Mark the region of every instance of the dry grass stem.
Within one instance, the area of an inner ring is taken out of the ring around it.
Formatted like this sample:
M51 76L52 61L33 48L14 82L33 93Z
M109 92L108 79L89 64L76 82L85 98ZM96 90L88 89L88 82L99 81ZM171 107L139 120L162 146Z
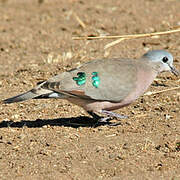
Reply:
M117 39L117 38L119 39L114 41L110 43L109 42L106 46L105 44L104 50L105 49L109 48L119 43L124 40L130 39L134 39L148 37L153 37L161 35L165 35L175 33L180 32L180 27L178 26L179 27L175 27L171 30L159 32L150 33L142 34L126 35L110 36L101 36L91 37L87 36L79 37L72 37L72 39L77 40L89 40L106 39ZM82 25L81 25L82 27L84 26Z
M144 95L148 96L156 94L165 92L175 90L180 89L180 86L176 87L174 87L172 88L159 91L153 92L150 91L144 94Z
M166 31L158 32L150 33L142 34L126 35L110 36L102 36L90 37L86 36L78 37L72 37L73 40L88 40L103 39L116 39L118 38L131 39L139 38L148 37L162 35L164 35L174 33L180 32L180 27L178 27L178 28Z
M86 27L85 23L83 22L77 14L73 12L73 14L75 18L83 29L87 28Z
M105 45L104 49L107 49L117 44L126 39L127 38L120 38L122 39L118 39L112 42L107 44L108 45Z

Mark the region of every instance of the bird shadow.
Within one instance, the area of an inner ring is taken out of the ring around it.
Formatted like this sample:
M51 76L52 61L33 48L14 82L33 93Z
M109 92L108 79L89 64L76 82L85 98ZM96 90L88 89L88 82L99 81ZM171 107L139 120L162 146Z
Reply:
M80 117L65 118L47 119L37 119L33 121L34 120L22 120L17 122L11 121L4 121L0 122L0 128L21 128L25 127L32 128L40 128L44 126L58 126L71 127L75 128L82 127L96 127L111 124L110 122L99 122L95 120L92 118L85 116L78 116Z

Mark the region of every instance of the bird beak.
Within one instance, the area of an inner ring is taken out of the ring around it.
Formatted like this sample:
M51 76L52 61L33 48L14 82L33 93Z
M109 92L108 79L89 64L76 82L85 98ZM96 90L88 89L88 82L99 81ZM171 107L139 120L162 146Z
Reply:
M172 66L170 65L169 64L170 70L173 74L177 76L180 75L180 72Z

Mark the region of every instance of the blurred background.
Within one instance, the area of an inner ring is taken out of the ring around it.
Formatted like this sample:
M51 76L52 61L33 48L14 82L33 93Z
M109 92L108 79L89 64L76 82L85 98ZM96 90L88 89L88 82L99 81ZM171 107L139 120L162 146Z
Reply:
M86 113L80 108L66 101L52 100L47 101L43 100L27 102L9 105L0 105L0 126L1 130L0 137L0 179L108 179L180 179L180 112L180 91L176 90L150 96L143 96L131 106L119 110L119 112L128 115L129 119L123 120L121 125L117 127L110 127L102 126L94 128L87 124L83 126L70 127L60 124L62 120L69 121L74 120L83 122L90 121ZM173 54L175 67L180 70L180 33L172 34L150 38L143 38L123 41L115 46L104 50L104 46L114 40L73 40L72 37L81 36L94 36L117 35L147 33L170 30L171 28L180 26L180 0L103 0L99 1L95 0L88 1L84 0L0 0L0 100L30 89L39 81L45 80L54 75L78 66L82 63L95 59L119 57L137 58L150 49L165 49ZM164 73L157 78L149 90L157 91L179 86L180 80L169 73Z

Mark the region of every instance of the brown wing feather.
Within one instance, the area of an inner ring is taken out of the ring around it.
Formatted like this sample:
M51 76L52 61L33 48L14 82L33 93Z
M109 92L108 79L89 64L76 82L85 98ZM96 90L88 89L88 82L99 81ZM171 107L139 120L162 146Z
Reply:
M86 84L85 89L84 87L85 94L93 99L112 101L118 102L124 99L136 86L137 66L136 60L122 59L113 59L111 60L106 60L96 61L92 63L89 63L81 67L79 70L82 71L86 72L90 76L87 83ZM98 88L96 88L92 86L91 73L95 71L95 72L99 72L98 73L100 80L100 84Z
M122 59L112 59L108 60L98 60L87 63L83 65L79 68L73 70L69 72L65 72L50 79L42 87L58 92L78 96L82 98L88 98L92 99L99 100L113 101L118 102L125 98L135 87L137 66L136 60ZM78 72L86 72L86 83L80 86L73 80L73 77L76 77ZM100 79L100 84L98 88L97 88L92 85L92 72L97 72Z

